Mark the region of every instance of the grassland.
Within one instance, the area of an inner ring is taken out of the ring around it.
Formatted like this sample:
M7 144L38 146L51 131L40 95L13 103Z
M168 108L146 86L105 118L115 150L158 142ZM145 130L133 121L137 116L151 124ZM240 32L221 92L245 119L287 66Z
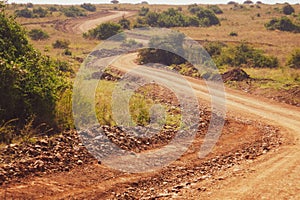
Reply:
M300 82L299 78L300 74L299 70L291 69L286 66L287 59L293 50L300 48L300 34L280 31L269 31L263 26L273 18L285 16L280 10L284 4L269 5L263 4L261 5L246 5L235 7L232 5L218 5L225 13L217 15L221 22L221 26L214 26L206 28L200 27L191 27L173 28L198 41L202 44L212 41L220 41L228 45L235 45L244 42L264 51L267 55L271 55L277 57L280 63L280 67L276 69L256 69L248 68L244 70L253 78L265 80L262 82L254 82L252 85L259 89L266 89L287 90L299 86ZM59 10L44 18L34 18L30 19L20 18L16 20L21 23L27 31L35 28L42 29L50 35L49 39L41 41L31 41L33 45L45 54L58 59L68 61L75 71L79 68L82 61L99 43L100 41L84 39L81 34L74 34L62 31L57 28L58 23L63 23L64 21L72 19L65 16ZM148 7L153 11L164 11L171 7L180 8L183 12L188 13L187 9L187 5L181 6L159 5L145 5L123 4L114 5L106 4L100 4L95 6L97 7L97 12L104 12L110 10L126 10L137 11L143 6ZM71 42L69 49L73 55L70 56L63 55L64 49L55 49L51 46L57 39L65 39ZM292 5L295 9L295 14L288 17L300 24L300 5ZM26 5L9 5L7 11L13 14L15 10L24 8ZM34 5L34 7L40 6L47 9L50 5ZM222 67L221 72L227 71L231 67ZM67 8L68 6L53 5L59 9L62 7ZM95 13L86 11L88 17ZM237 36L230 36L231 32L237 33ZM135 17L129 17L132 22ZM201 5L205 7L208 5Z

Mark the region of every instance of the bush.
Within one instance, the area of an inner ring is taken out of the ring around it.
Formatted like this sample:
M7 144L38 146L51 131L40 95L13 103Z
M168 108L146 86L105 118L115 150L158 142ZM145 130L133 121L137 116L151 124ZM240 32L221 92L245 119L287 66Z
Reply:
M142 7L139 12L139 16L146 16L149 12L149 8Z
M49 35L47 33L40 29L32 29L28 34L31 39L34 40L44 40L49 38Z
M109 38L117 34L122 32L120 23L118 24L111 22L106 22L108 23L103 23L98 26L97 27L93 29L88 31L88 33L86 33L85 32L84 37L89 38L101 40L104 40Z
M156 36L151 38L149 42L149 48L139 50L138 58L139 62L144 64L147 63L158 63L168 65L185 63L185 61L182 57L178 56L184 54L183 43L184 39L184 35L180 33L173 33L166 36L160 37ZM158 48L160 49L155 49Z
M195 14L199 12L201 10L202 10L204 9L196 4L193 4L188 6L188 10L191 14Z
M300 26L297 25L293 23L290 19L286 17L283 17L279 19L273 19L269 22L265 24L265 27L269 30L279 30L283 31L296 32L296 33L300 32Z
M221 54L223 48L227 46L224 43L220 42L210 42L205 45L204 46L205 50L207 51L210 56L216 56Z
M220 24L220 21L219 20L214 13L210 10L200 10L197 14L197 16L200 21L200 25L203 26L207 27L209 26L216 25Z
M289 4L287 4L282 8L282 12L286 15L290 15L295 12L294 8Z
M300 69L300 49L296 49L295 51L294 49L294 53L293 51L287 62L287 65L292 68L295 68Z
M70 43L70 41L66 40L57 40L52 44L53 48L63 49L67 49L69 47Z
M265 56L262 52L262 51L255 49L243 43L237 46L233 47L224 48L221 53L219 57L216 58L216 62L218 66L227 65L234 67L238 67L245 66L243 67L263 68L273 68L278 67L278 62L277 58L269 56Z
M90 3L85 3L81 5L81 7L88 11L93 12L97 11L96 10L96 6Z
M68 87L70 86L66 79L64 73L59 70L58 63L45 56L43 56L30 45L29 46L25 31L16 23L12 17L7 17L5 13L1 11L0 16L0 73L0 92L1 96L0 101L0 122L18 118L18 122L20 125L25 123L29 117L35 115L36 117L36 123L40 123L44 122L55 127L55 107L60 94Z
M29 18L33 18L34 16L33 12L27 8L20 10L16 10L15 13L16 16L19 17Z
M216 14L222 14L223 12L219 6L215 5L210 5L209 4L208 9L211 10Z
M68 8L63 8L61 11L63 12L65 16L70 17L85 16L87 15L80 9L74 6L72 6Z
M130 29L130 22L127 18L126 20L124 17L120 20L119 20L118 24L120 24L123 29Z
M229 35L230 36L234 37L238 36L238 33L234 32L230 32Z
M49 11L54 12L58 11L58 9L56 7L52 6L51 5L48 9Z
M47 10L42 8L43 7L40 7L36 9L33 9L34 16L37 17L41 17L39 18L47 17L45 16L49 13L48 12Z

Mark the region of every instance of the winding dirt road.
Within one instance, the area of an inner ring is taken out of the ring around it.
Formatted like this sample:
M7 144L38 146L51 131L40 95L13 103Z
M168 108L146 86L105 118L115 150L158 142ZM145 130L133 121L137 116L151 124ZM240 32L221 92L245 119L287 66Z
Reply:
M136 12L134 11L107 11L103 12L99 12L95 14L86 17L71 19L65 21L60 24L58 24L56 28L62 31L75 34L81 34L89 30L94 28L98 25L105 22L111 21L115 21L123 17L127 18L132 16L136 14Z
M296 199L300 199L300 108L275 102L267 99L255 97L244 93L226 88L226 99L227 115L233 117L238 117L247 118L278 126L289 142L276 151L273 151L251 162L243 163L238 167L241 169L251 169L251 172L243 174L243 177L237 176L233 176L227 172L220 172L220 176L227 176L218 181L214 180L199 183L199 187L197 187L197 182L192 188L183 188L180 192L180 199ZM137 174L128 174L115 171L103 166L95 164L96 165L87 165L69 172L58 173L41 177L34 177L20 183L17 183L0 188L0 197L11 199L8 194L16 198L25 199L106 199L107 195L112 195L122 187L132 186L137 181L147 177L154 176L160 172ZM134 60L137 54L128 54L118 59L113 65L125 71L130 69L139 68L138 74L150 78L154 76L161 78L162 80L172 82L174 87L185 90L181 82L172 76L171 72L162 71L158 69L135 65ZM117 19L125 15L132 15L135 13L121 12L116 11L104 16L67 22L65 26L67 32L79 34L92 28L96 25L103 22ZM186 77L190 84L194 89L201 102L209 104L211 97L204 81ZM207 183L209 190L205 191L198 188ZM175 163L189 162L189 157ZM241 134L247 135L247 129L241 129ZM168 199L171 197L161 195L160 199ZM174 173L174 179L179 175Z
M251 166L255 172L247 175L245 179L234 178L224 181L219 188L216 188L207 195L206 193L194 191L185 192L185 198L188 199L206 198L211 199L300 199L300 112L299 108L275 102L267 99L254 97L231 89L226 89L226 104L229 115L236 116L241 116L252 119L256 119L268 124L274 125L278 127L285 133L286 137L291 138L291 143L278 151L270 154L255 163ZM150 78L154 76L159 76L163 79L177 83L176 87L182 87L180 82L174 78L170 72L162 72L158 69L143 67L135 64L132 60L136 59L136 54L131 54L125 56L117 61L114 65L124 70L139 68L140 75L146 76ZM206 84L202 81L196 80L191 78L187 78L194 89L198 97L202 100L209 101L211 97L208 92Z

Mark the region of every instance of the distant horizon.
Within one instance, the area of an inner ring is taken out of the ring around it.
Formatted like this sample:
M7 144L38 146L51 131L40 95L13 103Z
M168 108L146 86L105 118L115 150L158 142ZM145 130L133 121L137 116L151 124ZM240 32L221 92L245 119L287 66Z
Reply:
M175 5L187 5L196 3L199 4L227 4L227 3L232 0L214 0L207 2L207 0L197 0L199 1L191 0L173 0L169 2L165 3L161 3L163 2L159 0L119 0L120 4L127 3L135 4L140 3L143 1L147 1L150 4L154 4ZM8 3L23 3L44 4L48 4L69 5L73 5L85 3L100 4L111 4L109 0L68 0L70 1L64 0L51 0L53 1L45 0L8 0ZM269 0L267 1L261 1L262 3L267 4L274 4L278 3L282 4L287 2L291 4L296 4L300 2L297 0ZM242 3L246 0L238 0L234 2L241 3ZM253 1L254 3L257 1Z

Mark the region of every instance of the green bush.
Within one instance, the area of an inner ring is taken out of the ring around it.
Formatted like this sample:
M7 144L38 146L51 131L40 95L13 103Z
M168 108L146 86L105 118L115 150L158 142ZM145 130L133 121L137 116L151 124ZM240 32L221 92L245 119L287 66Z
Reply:
M63 8L61 11L63 12L65 16L70 17L85 16L87 15L80 9L74 6L72 6L68 8Z
M159 37L157 36L151 38L149 42L149 48L140 50L138 55L138 59L140 63L158 63L168 65L185 63L185 61L182 57L178 56L184 54L183 43L184 39L184 35L180 33L173 33L166 36Z
M198 18L200 21L200 25L203 26L207 27L209 26L216 25L220 24L220 21L219 20L214 13L210 10L201 10L196 14Z
M33 13L35 17L41 17L39 18L47 17L45 16L49 13L48 12L47 10L42 8L43 7L38 7L37 9L33 9Z
M35 115L36 117L36 123L40 123L44 122L55 127L55 107L60 94L64 91L64 89L70 86L63 72L59 70L59 64L46 56L43 56L30 45L27 40L25 31L14 21L13 17L7 17L5 13L1 11L0 16L0 68L0 91L1 95L0 102L0 122L7 121L13 119L18 119L18 123L24 124L29 117Z
M33 12L27 8L20 10L16 10L15 13L16 16L19 17L29 18L33 18L34 16Z
M223 48L227 46L224 43L220 42L216 41L218 42L210 42L204 45L205 50L207 51L210 56L217 56L221 54Z
M295 12L294 8L289 4L287 4L282 8L282 12L286 15L290 15Z
M300 69L300 49L297 49L293 51L291 55L288 59L287 64L289 67L294 68Z
M265 27L269 30L277 30L293 32L300 32L300 26L297 25L293 23L290 19L286 17L283 17L279 19L273 19L269 22L265 24Z
M81 5L81 7L88 11L93 12L97 11L96 10L96 6L90 3L85 3Z
M118 24L120 24L123 29L130 29L130 22L127 18L126 20L124 17L120 20L119 20Z
M51 6L47 9L51 12L55 12L59 10L55 7L55 6Z
M28 34L31 39L34 40L44 40L49 38L49 35L47 33L40 29L32 29Z
M208 5L207 9L208 8L210 10L211 10L216 14L222 14L223 12L221 8L219 6L215 5Z
M67 49L69 47L70 43L70 41L66 40L57 40L52 44L53 48L63 49Z
M223 48L221 54L215 60L215 61L218 66L228 65L234 67L239 67L243 66L243 67L264 68L273 68L278 67L279 64L277 58L271 56L267 56L263 54L263 52L250 46L243 43L241 44L233 47Z
M149 10L149 8L142 7L139 12L139 16L146 16L148 14Z
M87 38L102 40L108 39L109 38L117 34L122 32L121 25L113 22L107 22L101 24L95 28L91 30L88 31L88 33L84 33L84 37Z

